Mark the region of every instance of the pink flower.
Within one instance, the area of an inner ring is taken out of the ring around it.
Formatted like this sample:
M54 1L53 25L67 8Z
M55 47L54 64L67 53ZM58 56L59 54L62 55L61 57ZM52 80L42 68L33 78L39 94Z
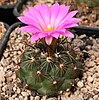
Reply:
M26 26L24 26L20 28L22 31L31 32L33 33L31 39L31 43L35 42L39 39L40 39L44 38L47 44L50 45L53 39L54 38L58 39L60 36L61 35L68 37L69 37L73 38L74 36L68 29L75 26L79 26L76 23L80 21L80 19L78 18L74 18L75 14L79 11L75 11L69 12L68 13L70 6L60 5L57 3L56 3L50 7L48 5L44 4L39 4L33 7L31 7L26 11L23 12L23 16L18 17L19 20L24 23L28 25Z

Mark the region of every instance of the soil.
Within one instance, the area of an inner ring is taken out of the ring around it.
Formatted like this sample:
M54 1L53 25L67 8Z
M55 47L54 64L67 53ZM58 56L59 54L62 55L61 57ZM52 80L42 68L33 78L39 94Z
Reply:
M6 31L6 29L3 22L0 22L0 41L4 35L4 34Z
M19 0L0 0L0 5L10 5L14 4Z
M0 63L0 94L1 100L98 100L99 96L99 57L99 40L98 38L88 37L84 34L80 36L76 35L75 37L76 38L71 41L71 39L68 39L74 47L75 51L84 59L83 61L83 65L84 69L80 69L84 72L82 79L76 79L77 81L77 85L73 85L72 89L70 91L69 89L61 95L57 97L48 97L44 96L42 97L35 92L36 91L31 91L26 88L27 87L27 83L26 86L20 79L16 77L15 71L19 69L20 67L19 65L20 61L20 57L28 45L29 43L28 39L29 41L30 36L28 33L22 32L20 31L18 27L11 33L10 38L8 44Z

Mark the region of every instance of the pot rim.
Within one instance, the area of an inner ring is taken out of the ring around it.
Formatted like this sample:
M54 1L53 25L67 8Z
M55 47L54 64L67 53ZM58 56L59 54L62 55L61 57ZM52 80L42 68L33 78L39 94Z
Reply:
M20 15L19 10L18 12L18 8L22 8L22 5L26 3L28 1L26 0L19 0L15 6L13 10L13 14L17 17L21 16ZM32 0L27 0L30 1ZM20 7L20 5L21 5L21 6Z

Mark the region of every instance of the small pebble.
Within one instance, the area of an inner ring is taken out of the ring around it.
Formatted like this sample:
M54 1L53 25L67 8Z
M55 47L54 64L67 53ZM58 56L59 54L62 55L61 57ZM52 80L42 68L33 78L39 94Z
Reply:
M93 82L93 77L89 76L87 79L88 82Z
M16 98L17 96L17 94L15 94L11 97Z
M40 98L41 97L37 96L36 95L35 100L39 100Z
M9 100L13 100L13 98L11 97L9 97Z
M79 81L77 84L78 87L82 88L84 86L83 82Z
M15 98L15 100L20 100L17 98Z
M7 88L7 85L6 85L2 87L2 91L4 91L5 92Z
M17 94L20 94L21 91L20 88L17 88L17 92L16 90Z
M16 74L13 74L12 77L14 81L16 78Z
M85 93L87 93L88 89L87 91L87 88L81 88L81 91Z
M13 87L13 91L16 91L16 87Z
M22 96L26 97L27 95L28 97L28 93L26 92L21 92Z
M98 94L97 96L96 94L93 98L94 100L98 100L99 98Z
M30 100L34 100L34 97L32 96L30 96Z
M88 67L92 67L95 66L95 62L94 61L90 61L86 63L87 68Z
M89 100L95 100L93 98L89 98Z
M12 79L14 78L10 77L5 78L7 79L7 82L10 82L14 80Z
M0 67L0 83L4 82L5 80L5 76L4 78L5 74L5 73L2 67Z
M28 97L25 97L24 100L28 100Z
M12 71L8 71L10 72L7 72L6 77L10 77L12 75Z
M19 95L19 100L23 100L23 96Z

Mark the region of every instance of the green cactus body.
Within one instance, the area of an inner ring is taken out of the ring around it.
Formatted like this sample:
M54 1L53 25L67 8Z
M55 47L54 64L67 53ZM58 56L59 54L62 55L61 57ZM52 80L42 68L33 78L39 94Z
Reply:
M28 84L31 88L35 90L39 93L43 95L49 95L58 94L60 90L61 91L64 91L69 88L70 88L74 81L81 73L81 63L77 60L77 56L72 48L73 47L71 47L65 43L66 44L62 44L62 39L59 43L58 41L56 48L54 50L53 56L48 56L48 54L46 50L46 46L41 43L35 44L35 45L30 47L26 49L22 56L20 68L17 72L18 77Z

